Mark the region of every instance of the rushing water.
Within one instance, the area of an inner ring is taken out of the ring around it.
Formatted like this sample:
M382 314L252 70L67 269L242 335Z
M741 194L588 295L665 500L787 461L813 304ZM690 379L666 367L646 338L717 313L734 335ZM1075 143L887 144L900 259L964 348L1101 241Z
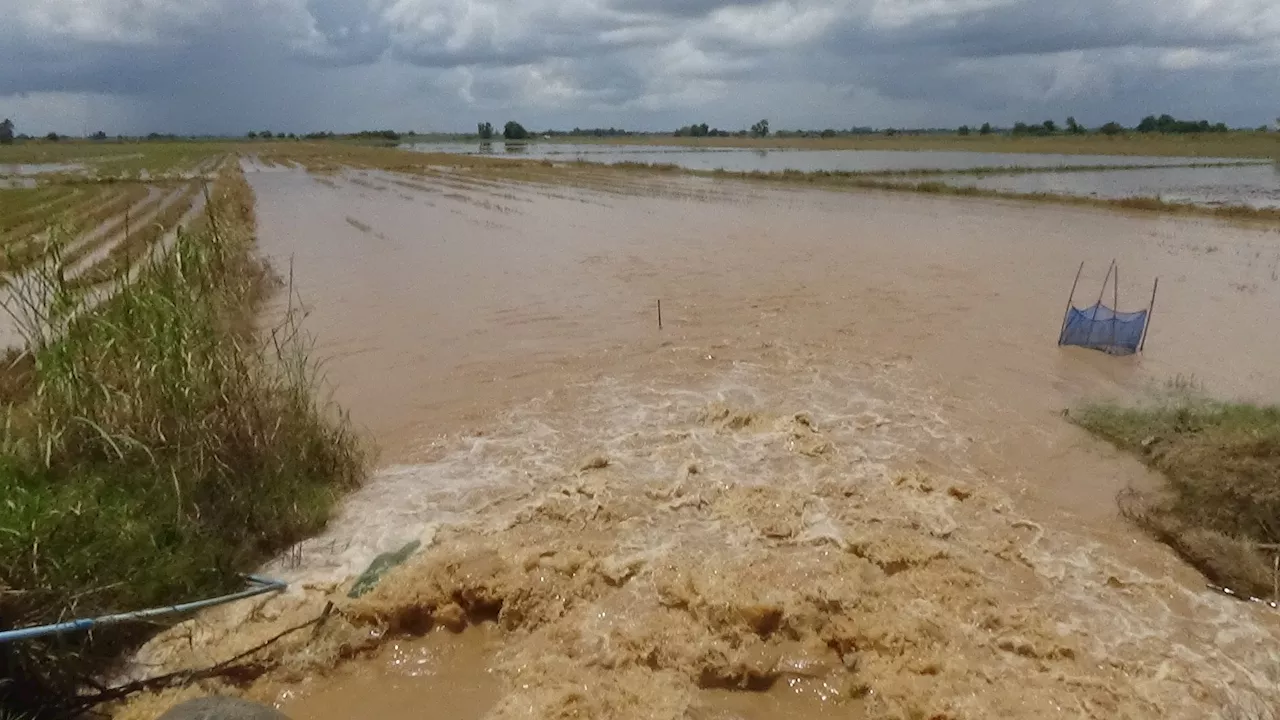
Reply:
M1140 396L1167 377L1192 374L1220 396L1280 398L1276 336L1256 329L1280 311L1280 257L1274 234L1203 221L906 194L793 191L691 179L620 179L600 191L480 180L444 170L411 177L371 171L318 179L295 170L252 173L264 251L291 273L339 400L384 448L383 465L323 533L266 568L298 589L269 608L228 607L153 643L148 658L223 656L293 624L289 602L325 603L314 591L364 568L375 554L420 539L420 556L342 614L411 629L458 626L469 611L497 623L391 643L323 677L314 663L252 689L300 720L361 716L410 719L430 706L461 720L547 717L616 718L943 717L1108 717L1200 719L1229 704L1262 714L1280 687L1273 665L1280 622L1272 611L1215 595L1168 551L1116 520L1113 497L1120 488L1152 482L1141 465L1103 448L1062 418L1061 410L1086 398ZM1097 289L1111 257L1119 260L1123 308L1145 307L1153 277L1163 278L1146 354L1123 359L1055 344L1066 294L1080 259L1088 262L1077 301ZM325 659L327 651L305 641L293 656Z

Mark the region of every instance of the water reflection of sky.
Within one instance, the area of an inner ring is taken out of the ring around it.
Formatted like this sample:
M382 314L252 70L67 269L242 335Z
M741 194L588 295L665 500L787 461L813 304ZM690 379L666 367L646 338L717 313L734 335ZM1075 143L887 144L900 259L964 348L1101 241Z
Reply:
M694 170L765 171L799 170L872 171L942 169L964 170L985 167L1047 168L1086 165L1130 166L1137 165L1184 165L1189 163L1230 162L1239 160L1206 158L968 152L945 151L823 150L741 148L694 148L674 146L550 143L493 143L425 143L405 146L418 151L494 155L519 155L526 158L609 163L627 162L646 163L667 163Z
M406 146L419 151L502 156L515 155L532 159L597 162L607 164L623 162L670 164L693 170L762 171L844 171L867 172L909 170L970 170L978 168L1047 169L1038 173L940 176L931 180L1008 192L1041 192L1104 198L1157 197L1170 202L1189 202L1214 205L1241 204L1259 208L1280 207L1280 165L1269 163L1223 167L1171 167L1192 164L1244 162L1239 159L1213 158L963 152L949 151L813 150L596 144L494 142L478 144L456 143L431 143ZM1055 172L1051 169L1069 166L1114 166L1118 170ZM1124 169L1131 166L1171 165L1167 168Z
M1191 203L1210 205L1244 205L1256 208L1280 208L1280 166L1273 164L1209 168L1177 168L1114 170L1091 172L1055 172L977 176L969 175L942 176L934 179L960 186L969 186L1005 192L1062 194L1113 199L1132 197L1154 197L1168 202Z

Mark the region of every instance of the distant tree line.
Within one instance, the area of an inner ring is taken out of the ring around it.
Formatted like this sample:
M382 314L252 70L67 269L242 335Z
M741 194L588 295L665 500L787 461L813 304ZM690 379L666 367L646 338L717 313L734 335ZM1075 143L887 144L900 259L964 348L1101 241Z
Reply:
M554 137L623 137L637 134L624 129L611 127L607 128L580 128L576 127L569 131L553 130L549 130L544 133Z
M1183 134L1217 132L1225 133L1229 130L1226 124L1220 122L1212 125L1206 120L1187 121L1178 120L1167 114L1156 117L1150 115L1142 119L1136 128L1137 132L1146 133L1156 132L1170 134Z
M852 136L872 135L878 133L875 128L867 126L859 126L848 129L841 129L829 128L821 130L793 130L779 129L773 133L776 138L812 138L816 137L827 138Z
M673 137L732 137L733 133L715 128L710 128L706 123L684 126L674 131ZM745 130L741 134L745 136Z
M1179 120L1167 114L1158 117L1153 115L1143 118L1133 130L1140 133L1180 134L1217 133L1225 133L1230 130L1225 123L1212 124L1206 120ZM1076 122L1075 117L1068 117L1065 126L1060 129L1053 120L1046 120L1040 123L1016 122L1010 133L1015 136L1047 136L1060 134L1075 135L1086 135L1091 131ZM1117 122L1111 121L1097 128L1096 132L1103 135L1117 135L1130 130ZM962 135L967 134L967 126L962 126L958 132ZM1264 125L1259 131L1267 130Z
M749 131L743 130L732 132L710 127L705 123L688 125L677 129L673 133L673 137L745 137L749 135L753 137L767 137L770 133L769 122L766 118L752 125Z

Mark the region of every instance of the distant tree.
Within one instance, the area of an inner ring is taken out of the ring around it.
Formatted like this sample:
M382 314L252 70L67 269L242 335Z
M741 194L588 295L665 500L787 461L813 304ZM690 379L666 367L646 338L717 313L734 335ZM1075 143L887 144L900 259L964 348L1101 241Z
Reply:
M494 132L492 124L488 122L483 122L478 124L477 131L478 136L483 140L488 140L492 139Z
M1056 132L1056 123L1052 120L1047 120L1042 123L1043 130L1049 134Z
M1166 113L1158 117L1148 115L1140 122L1137 128L1138 132L1149 133L1153 132L1174 134L1217 133L1224 133L1229 130L1224 123L1211 124L1208 120L1179 120Z
M258 133L255 131L249 131L246 136L249 139L255 139L258 137Z
M101 141L107 139L107 134L103 131L99 130L91 135L90 138L93 140Z
M767 119L763 119L751 126L750 132L753 137L765 137L769 135L769 123Z
M709 125L705 123L695 124L682 127L675 131L674 135L677 137L704 137L719 133L720 131L713 132Z
M1014 123L1013 130L1013 135L1024 135L1028 133L1029 129L1028 125L1024 122L1019 121Z
M1086 132L1085 128L1078 124L1074 117L1075 116L1069 116L1066 121L1066 129L1067 133L1075 135L1084 134Z
M958 134L961 136L969 136L971 131L969 125L961 125L958 130Z
M273 133L270 131L263 131L259 133L259 137L266 139L270 139L274 137Z
M1112 121L1105 124L1099 128L1099 132L1104 135L1113 136L1121 134L1124 130L1123 126L1116 122Z
M836 133L835 129L824 129L821 134L821 138L831 138L835 137Z
M288 139L297 139L296 133L290 132L287 136Z
M6 118L0 123L0 144L12 144L14 140L14 124L10 119Z
M55 132L49 132L45 137L46 140L52 142L57 142L62 138Z
M984 122L979 131L979 135L988 135L992 134L992 128L989 122Z
M503 136L505 140L522 140L529 138L529 133L520 123L513 121L509 121L504 125Z

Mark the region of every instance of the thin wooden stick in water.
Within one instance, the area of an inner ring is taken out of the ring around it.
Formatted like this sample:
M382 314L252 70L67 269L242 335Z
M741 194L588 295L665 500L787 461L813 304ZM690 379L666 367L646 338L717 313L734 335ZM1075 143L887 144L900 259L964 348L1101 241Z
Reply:
M1159 278L1157 276L1153 284L1153 290L1147 313L1141 338L1138 350L1141 354L1145 347L1145 340L1148 334L1158 285Z
M1113 296L1112 319L1112 352L1115 348L1117 339L1117 326L1119 309L1118 292L1118 265L1116 265L1113 281Z
M661 331L663 327L661 304L660 298L657 302L657 311L658 327Z
M1063 338L1072 306L1075 291L1083 269L1084 263L1083 260L1079 268L1071 289L1068 300L1066 312L1065 310L1058 342L1058 345L1061 346L1063 342Z

